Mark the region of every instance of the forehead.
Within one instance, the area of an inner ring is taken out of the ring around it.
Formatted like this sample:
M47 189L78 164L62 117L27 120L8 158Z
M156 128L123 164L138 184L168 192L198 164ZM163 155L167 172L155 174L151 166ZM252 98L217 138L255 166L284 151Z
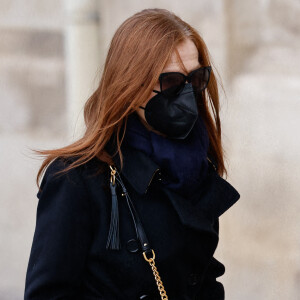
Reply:
M188 72L188 73L197 68L201 66L198 59L199 55L198 50L195 45L190 39L186 39L176 47L176 48L184 66ZM163 72L179 72L186 73L184 69L182 67L178 58L175 51L174 50L169 60L165 66L163 70Z

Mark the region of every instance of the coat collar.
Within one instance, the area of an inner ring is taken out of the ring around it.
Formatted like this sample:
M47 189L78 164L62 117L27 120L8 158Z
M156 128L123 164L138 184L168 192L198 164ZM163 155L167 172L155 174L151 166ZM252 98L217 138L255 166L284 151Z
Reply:
M221 177L217 172L218 165L211 157L207 157L210 163L207 176L203 186L203 190L195 196L193 200L189 201L166 187L161 187L164 194L169 198L183 225L202 231L211 231L210 226L214 223L215 219L219 217L235 203L240 197L239 192L227 181ZM128 146L129 147L121 147L123 158L123 169L120 168L120 161L118 153L112 157L118 170L135 190L138 194L145 194L150 186L153 179L156 174L161 175L159 166L149 157L143 152Z
M161 176L160 167L148 156L143 152L129 146L123 147L121 145L121 149L123 157L123 169L121 170L120 158L117 152L112 158L119 172L120 172L139 194L144 194L147 192L150 185L156 175ZM113 144L113 136L105 148L112 156L116 148ZM216 162L213 158L208 156L207 158L213 168L217 170L218 166Z
M226 180L219 176L215 165L210 162L207 176L203 184L204 188L190 201L162 185L162 192L169 198L183 225L202 231L211 231L211 225L214 223L215 219L219 217L235 203L240 197L239 192ZM140 194L146 193L153 179L156 174L160 175L160 168L153 160L141 151L135 149L130 147L123 148L122 151L124 163L122 171L120 167L119 155L113 157L117 168L135 190Z
M128 146L121 148L122 153L123 157L123 169L121 170L120 158L118 154L114 155L113 159L118 170L120 172L139 194L145 194L147 191L154 177L157 173L160 174L160 169L158 165L143 152Z

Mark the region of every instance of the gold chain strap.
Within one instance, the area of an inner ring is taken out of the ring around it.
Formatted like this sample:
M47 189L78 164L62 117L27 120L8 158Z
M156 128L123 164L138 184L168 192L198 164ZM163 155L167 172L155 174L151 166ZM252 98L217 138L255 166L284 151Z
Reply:
M154 262L155 256L155 254L153 249L151 249L152 251L153 257L152 257L148 259L144 250L143 254L144 258L144 259L149 262L150 265L153 272L160 295L162 300L167 300L168 298L168 297L165 290L161 279L159 275L159 271L158 273L157 268L155 265L155 260Z

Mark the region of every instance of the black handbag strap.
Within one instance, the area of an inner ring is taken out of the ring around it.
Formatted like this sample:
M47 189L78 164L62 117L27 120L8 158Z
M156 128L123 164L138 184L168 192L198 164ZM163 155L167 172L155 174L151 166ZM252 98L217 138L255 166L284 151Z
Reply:
M126 198L127 202L134 224L137 236L141 244L142 250L147 252L151 250L148 240L141 221L139 216L135 208L124 184L118 172L117 171L117 175L116 179L119 183L121 186L123 194Z
M109 247L114 250L118 249L120 248L119 233L119 223L118 202L117 197L116 188L117 182L121 186L123 195L126 199L128 207L130 211L134 225L137 237L141 245L142 251L148 253L152 250L145 232L141 221L139 216L129 195L122 179L121 176L115 167L110 166L111 172L111 179L110 186L112 197L112 202L111 221L109 235L106 248L108 249Z

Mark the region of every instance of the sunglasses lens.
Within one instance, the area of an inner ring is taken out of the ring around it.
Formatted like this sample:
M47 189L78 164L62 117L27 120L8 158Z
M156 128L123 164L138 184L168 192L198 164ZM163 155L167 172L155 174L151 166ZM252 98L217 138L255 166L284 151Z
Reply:
M206 68L200 68L193 73L191 80L192 84L194 88L197 92L204 90L207 86L209 81L210 75L210 69Z
M165 96L169 97L173 97L177 95L180 92L184 85L185 81L184 77L182 75L178 74L166 74L161 80L161 90L164 94Z
M184 75L179 73L173 73L166 73L160 78L161 88L161 92L167 97L176 97L181 91L184 88L186 79ZM206 88L208 84L210 76L211 68L209 67L201 67L191 73L191 82L195 92L200 92Z

